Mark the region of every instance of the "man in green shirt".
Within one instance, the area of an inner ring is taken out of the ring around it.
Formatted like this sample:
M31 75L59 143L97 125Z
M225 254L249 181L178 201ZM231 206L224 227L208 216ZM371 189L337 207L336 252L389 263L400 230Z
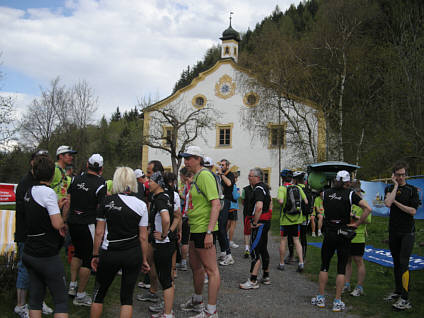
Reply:
M55 172L50 186L55 192L57 196L59 201L67 197L67 190L70 184L67 177L66 172L66 166L71 165L73 161L74 155L78 151L72 150L70 146L63 145L58 147L56 153L57 161L55 165Z
M300 209L298 214L289 214L284 211L287 203L288 198L287 195L289 187L297 187L299 190L301 198L307 206L308 202L306 196L302 188L297 186L290 183L286 183L279 188L277 198L281 207L280 222L280 234L281 238L280 243L280 263L277 268L279 270L284 270L284 263L285 255L286 251L287 239L289 235L293 237L293 240L299 260L297 272L302 272L304 268L302 249L302 247L299 239L300 235L300 227L304 219Z
M217 264L215 243L218 226L217 222L220 211L220 203L218 193L217 184L214 177L210 171L202 167L204 155L199 147L194 146L190 146L185 153L179 155L184 158L184 164L187 169L194 173L193 182L190 190L189 197L188 217L190 226L189 255L191 268L193 272L194 293L190 299L185 303L181 304L182 311L195 311L200 313L192 318L217 318L217 299L220 283L220 276ZM208 290L208 302L206 308L204 308L202 295L204 282L205 272L207 273L209 281Z

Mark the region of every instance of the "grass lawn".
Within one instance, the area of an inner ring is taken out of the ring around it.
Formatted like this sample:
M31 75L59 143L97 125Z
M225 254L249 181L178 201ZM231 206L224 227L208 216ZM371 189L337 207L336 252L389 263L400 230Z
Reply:
M364 285L365 296L357 297L346 295L342 297L347 306L353 308L352 313L357 313L364 317L424 317L424 270L410 272L411 278L411 284L409 297L413 306L412 310L404 312L399 312L393 311L390 303L383 302L383 297L394 290L394 284L393 269L370 262L365 262L367 273ZM388 239L388 217L373 217L371 224L367 226L368 235L366 244L379 248L389 249L388 244L384 241ZM318 281L318 275L320 268L320 249L312 246L308 246L307 259L304 275L314 281ZM416 220L416 239L413 254L424 255L424 247L420 247L419 243L424 241L424 220ZM333 295L335 291L336 261L337 257L333 257L329 273L329 282L326 289ZM274 235L279 235L279 212L273 214L271 230ZM356 281L356 267L353 262L353 271L351 284L354 288ZM322 238L313 238L308 234L308 242L321 242ZM279 211L278 201L274 200L274 211ZM332 301L332 297L326 300Z

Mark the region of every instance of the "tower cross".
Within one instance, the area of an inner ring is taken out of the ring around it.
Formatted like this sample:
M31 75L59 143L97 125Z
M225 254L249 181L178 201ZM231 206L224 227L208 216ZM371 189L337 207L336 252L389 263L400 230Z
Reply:
M231 12L230 13L230 18L229 16L230 24L230 28L231 26L232 15L235 13Z

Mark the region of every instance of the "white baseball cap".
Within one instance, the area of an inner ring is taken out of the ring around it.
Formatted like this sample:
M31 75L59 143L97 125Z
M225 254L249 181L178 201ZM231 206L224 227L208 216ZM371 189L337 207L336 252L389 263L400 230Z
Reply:
M144 172L140 169L135 169L134 172L136 178L141 178L145 177L145 176Z
M103 157L99 154L93 154L88 160L89 165L95 167L102 167L103 165Z
M212 167L214 166L213 159L210 157L204 157L204 166L207 167Z
M181 153L180 152L179 157L189 157L193 156L204 157L204 155L200 147L196 146L189 146L186 151L187 152Z
M350 176L349 172L345 170L340 170L342 171L337 172L336 179L336 181L349 182L350 180Z
M61 154L69 153L74 154L75 154L78 152L74 150L69 146L63 145L57 148L56 155L57 156Z

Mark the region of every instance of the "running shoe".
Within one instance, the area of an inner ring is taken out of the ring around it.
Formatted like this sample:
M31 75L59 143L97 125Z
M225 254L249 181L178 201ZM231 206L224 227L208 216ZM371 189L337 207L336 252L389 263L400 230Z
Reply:
M303 272L304 268L304 264L303 263L299 263L298 265L297 272L299 272L299 273Z
M46 315L48 315L53 314L54 310L48 306L45 302L43 302L42 307L42 313Z
M193 301L193 297L190 297L185 303L181 304L180 305L181 310L186 311L193 311L201 313L203 311L204 307L204 306L203 302L195 302Z
M76 296L77 292L77 285L71 286L73 285L69 285L68 294L68 295L73 297Z
M29 318L29 309L27 304L26 304L22 306L15 306L14 311L19 317L24 318Z
M312 232L312 237L316 237L316 233L314 232Z
M177 268L182 271L187 271L188 269L187 264L179 264L181 265Z
M219 263L220 261L224 261L226 257L226 252L221 252L219 257L218 258Z
M250 253L249 250L245 250L244 254L244 258L249 258L250 257Z
M345 309L345 305L344 302L343 302L339 299L335 300L333 302L333 306L332 311L335 312L339 312L344 310Z
M138 294L136 297L137 300L142 301L149 301L155 303L157 303L159 300L160 299L158 295L154 294L149 291L147 293L143 294Z
M277 266L277 270L283 271L285 269L285 265L284 264L280 264Z
M225 266L231 265L235 263L235 262L231 254L228 254L223 261L219 262L220 265Z
M161 312L156 314L151 315L151 318L164 318L166 317L164 313L165 312ZM173 309L171 312L171 316L174 318L175 317Z
M320 295L316 295L318 296L312 298L311 300L311 304L320 308L324 308L325 306L325 297Z
M232 241L230 243L230 247L233 248L237 248L240 246Z
M351 288L350 284L345 284L343 288L342 293L351 292Z
M162 313L164 308L164 301L160 301L162 302L155 303L153 304L148 307L151 312L158 313Z
M355 289L349 294L352 296L356 297L360 296L364 294L363 289L364 288L359 287L355 287Z
M215 310L215 313L211 314L209 313L205 310L204 310L197 315L190 317L191 318L218 318L218 314Z
M397 310L404 310L411 309L412 307L411 303L407 300L400 298L393 304L392 303L393 308Z
M383 299L386 301L393 301L399 299L401 295L398 293L394 292L388 295Z
M84 296L80 297L75 297L73 301L73 304L77 306L83 306L90 307L92 304L92 300L90 296L86 294Z
M321 231L318 231L318 237L322 237L323 236Z
M264 277L266 278L262 278L261 283L265 285L270 285L271 283L270 277Z
M139 288L150 289L151 285L143 282L144 281L140 281L138 284L138 286Z
M206 274L205 273L204 284L208 284L208 275Z
M259 283L257 281L253 282L249 279L244 283L242 283L238 286L242 289L248 290L251 289L258 289L259 287Z

